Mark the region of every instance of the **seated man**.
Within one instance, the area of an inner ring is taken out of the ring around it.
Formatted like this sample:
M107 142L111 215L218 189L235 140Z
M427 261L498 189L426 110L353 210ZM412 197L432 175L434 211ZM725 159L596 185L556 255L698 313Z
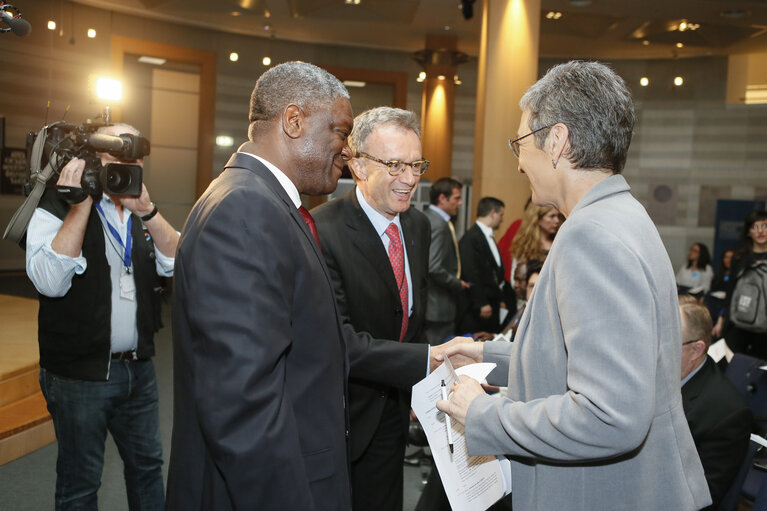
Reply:
M712 320L706 307L695 303L680 304L682 331L682 397L685 414L702 464L713 502L709 509L715 509L729 488L742 463L747 451L752 421L752 413L744 399L707 354L712 328Z

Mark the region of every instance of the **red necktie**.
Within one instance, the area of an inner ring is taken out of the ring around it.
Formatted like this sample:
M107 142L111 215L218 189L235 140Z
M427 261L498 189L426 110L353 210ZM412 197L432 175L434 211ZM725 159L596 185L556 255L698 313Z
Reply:
M302 205L298 209L314 238L318 246L321 247L318 233L315 222L313 218L307 209Z
M409 312L408 301L408 286L405 272L404 253L399 233L398 227L392 222L387 228L385 232L390 240L388 250L388 254L392 267L399 291L401 304L403 311L403 316L399 341L401 342L404 338L408 327Z

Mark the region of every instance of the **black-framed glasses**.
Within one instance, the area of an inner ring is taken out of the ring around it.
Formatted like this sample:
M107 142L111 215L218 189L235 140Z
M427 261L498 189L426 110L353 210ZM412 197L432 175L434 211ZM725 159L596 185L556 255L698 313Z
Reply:
M411 167L413 174L419 176L425 173L430 164L428 160L424 159L418 160L410 163L397 160L383 160L363 152L358 152L356 156L372 160L387 167L388 173L392 176L399 176L404 172L407 166Z
M519 159L520 151L520 146L519 142L523 139L538 132L551 127L552 125L547 125L532 131L524 135L513 140L509 139L508 144L514 155Z

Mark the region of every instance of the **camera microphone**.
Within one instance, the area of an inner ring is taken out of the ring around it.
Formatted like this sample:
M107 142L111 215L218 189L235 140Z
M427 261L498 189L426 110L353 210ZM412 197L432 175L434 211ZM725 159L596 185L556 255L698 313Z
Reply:
M0 2L0 20L9 27L7 28L0 28L0 32L6 32L11 31L18 36L26 36L31 30L31 26L29 22L21 18L21 13L14 6ZM9 9L18 13L18 16L14 16L12 12L9 12Z
M120 157L127 160L137 160L150 153L150 146L149 141L145 138L140 136L127 133L116 136L99 133L94 133L87 136L87 144L97 151L106 152Z

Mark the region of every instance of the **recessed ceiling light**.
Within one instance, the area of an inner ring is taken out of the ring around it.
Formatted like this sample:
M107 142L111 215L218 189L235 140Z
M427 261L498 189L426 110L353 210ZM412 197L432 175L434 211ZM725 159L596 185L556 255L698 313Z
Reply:
M561 18L562 17L562 13L558 11L549 11L546 15L547 20L548 19L557 20Z
M269 56L265 56L262 60L262 64L265 66L269 66L271 63L271 59Z
M162 65L166 63L166 59L147 56L143 56L139 57L138 62L155 65Z
M89 28L87 31L87 37L90 38L95 38L96 36L96 30L92 28Z
M650 41L648 40L643 40L642 43L645 47L646 46L650 45Z
M677 44L676 42L676 47L679 48L685 47L684 46L684 44L680 42L678 42Z
M239 57L238 53L234 52L231 52L229 56L229 60L233 62L234 62L238 61Z
M442 80L441 81L445 80L445 76L443 75L438 75L438 80Z
M678 76L674 78L674 85L677 86L682 86L684 82L683 78L680 76Z
M642 77L640 80L640 85L643 87L645 87L649 85L649 79L646 77Z
M348 5L359 5L361 0L345 0L345 4Z
M56 22L52 20L49 20L47 24L47 28L50 30L55 30L56 28Z

